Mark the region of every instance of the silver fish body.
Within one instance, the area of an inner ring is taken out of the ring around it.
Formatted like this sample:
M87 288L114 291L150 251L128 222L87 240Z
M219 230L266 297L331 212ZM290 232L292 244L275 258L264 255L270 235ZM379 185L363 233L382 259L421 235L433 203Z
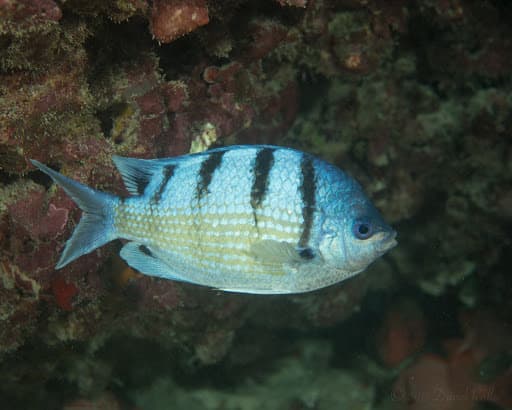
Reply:
M121 198L93 190L67 178L34 160L33 164L50 176L66 190L84 211L81 221L66 246L57 267L61 267L110 240L121 238L130 240L120 252L129 265L145 274L204 285L228 291L269 294L307 292L339 282L359 272L396 244L394 231L386 224L355 181L339 169L313 156L293 149L261 145L227 147L174 158L149 160L113 157L131 197Z

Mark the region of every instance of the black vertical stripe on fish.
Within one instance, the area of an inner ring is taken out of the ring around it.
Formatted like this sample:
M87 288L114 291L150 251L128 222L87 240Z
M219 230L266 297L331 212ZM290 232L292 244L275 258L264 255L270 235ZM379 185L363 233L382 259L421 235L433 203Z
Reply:
M163 168L163 175L162 180L158 188L153 196L152 201L157 204L160 200L162 195L165 190L166 187L173 175L175 170L176 166L172 164L168 165Z
M223 156L226 151L215 151L210 154L202 163L199 172L199 178L198 183L196 189L197 195L197 199L200 199L209 192L208 188L212 180L213 174L217 168L221 165Z
M302 180L300 190L303 205L302 210L303 221L302 232L299 241L299 247L304 248L308 248L308 245L311 233L315 206L315 196L316 188L315 171L312 157L308 155L303 155L301 161L301 168Z
M271 148L262 148L256 155L254 166L254 179L251 190L251 200L250 200L253 210L261 206L268 189L269 175L274 163L274 153L275 149Z

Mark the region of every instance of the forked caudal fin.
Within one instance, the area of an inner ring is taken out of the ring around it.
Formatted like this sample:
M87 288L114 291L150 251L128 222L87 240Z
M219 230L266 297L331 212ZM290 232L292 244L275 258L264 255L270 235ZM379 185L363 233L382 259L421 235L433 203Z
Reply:
M64 250L59 261L55 267L59 269L81 256L88 253L114 239L116 239L113 223L113 206L117 200L115 196L95 190L78 182L66 177L35 160L30 160L33 165L52 178L54 182L61 186L69 196L73 199L83 212L81 219L70 238L66 243Z

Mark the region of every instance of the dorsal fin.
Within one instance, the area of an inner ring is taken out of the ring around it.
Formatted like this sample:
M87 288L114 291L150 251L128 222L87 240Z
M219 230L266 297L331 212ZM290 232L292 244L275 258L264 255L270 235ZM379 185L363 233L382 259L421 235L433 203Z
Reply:
M204 156L210 153L208 151L201 153L168 158L152 159L142 159L113 155L112 158L123 179L123 181L128 191L133 195L142 195L149 184L155 176L159 177L163 168L170 165L187 164L191 164L202 161Z
M113 155L112 158L122 177L127 190L133 195L142 195L148 185L153 179L153 177L159 175L163 167L170 165L191 165L204 160L204 158L221 152L235 150L245 149L245 146L230 146L226 147L217 148L198 153L181 155L183 156L155 159L142 159ZM254 145L250 148L260 149L258 148L268 148L277 149L278 147L263 145Z
M133 195L142 195L153 177L161 170L162 165L159 161L124 157L114 155L112 158L123 179L123 181L128 191Z

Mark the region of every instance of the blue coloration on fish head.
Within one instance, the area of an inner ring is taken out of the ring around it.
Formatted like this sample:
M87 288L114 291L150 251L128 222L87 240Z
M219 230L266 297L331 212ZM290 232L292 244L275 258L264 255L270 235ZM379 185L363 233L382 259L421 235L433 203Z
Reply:
M358 183L346 175L340 175L340 171L336 169L334 173L338 174L326 201L323 211L323 220L320 228L321 232L319 236L319 249L326 264L336 269L347 271L347 277L355 274L364 269L376 259L396 245L396 232L385 222L380 214L367 197Z

